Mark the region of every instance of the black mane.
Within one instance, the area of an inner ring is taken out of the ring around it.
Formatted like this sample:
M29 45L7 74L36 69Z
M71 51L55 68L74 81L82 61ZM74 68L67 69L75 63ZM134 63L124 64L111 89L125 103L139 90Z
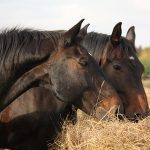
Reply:
M12 53L14 50L15 54L17 50L18 51L22 48L26 47L33 42L36 41L35 44L37 45L36 47L40 46L38 45L41 41L43 39L50 38L53 42L55 45L57 39L60 38L60 33L55 31L41 31L29 29L26 29L14 28L10 30L7 29L1 32L0 35L0 56L1 58L5 56L6 54L10 52Z
M14 68L14 70L16 70L18 65L26 61L27 62L32 61L33 57L32 59L33 54L35 60L41 59L42 55L40 51L39 53L40 47L41 49L40 45L43 40L44 39L48 39L54 47L58 45L58 40L59 40L61 36L61 32L59 31L41 31L29 29L24 29L14 28L10 30L7 29L1 32L0 35L0 74L9 74L10 68Z
M50 48L52 48L48 46L56 47L58 45L58 41L60 38L62 33L59 31L41 31L29 29L24 29L14 28L10 30L7 29L1 32L0 35L0 82L1 86L0 93L8 86L12 84L13 82L14 77L18 78L25 72L47 60L50 55ZM43 42L44 39L48 39L48 41L44 43ZM49 45L46 47L47 43Z
M122 37L121 38L120 43L117 49L114 50L114 48L112 44L111 45L110 35L99 33L93 32L89 32L91 33L88 33L83 41L83 45L88 51L96 60L98 63L102 60L111 59L114 57L120 58L124 57L128 57L132 55L135 56L135 52L134 54L135 49L129 42L126 38Z
M106 46L109 41L109 36L105 34L93 32L89 32L91 33L88 33L83 41L83 45L86 49L87 47L88 52L97 60L95 61L99 61L100 56L101 56L103 51L102 51Z

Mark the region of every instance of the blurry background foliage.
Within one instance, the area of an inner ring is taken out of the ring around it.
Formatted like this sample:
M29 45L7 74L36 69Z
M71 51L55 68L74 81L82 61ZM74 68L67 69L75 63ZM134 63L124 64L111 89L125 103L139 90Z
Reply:
M139 58L144 66L145 68L145 70L143 74L143 78L150 78L150 47L148 47L143 49L141 48L138 49L138 54Z

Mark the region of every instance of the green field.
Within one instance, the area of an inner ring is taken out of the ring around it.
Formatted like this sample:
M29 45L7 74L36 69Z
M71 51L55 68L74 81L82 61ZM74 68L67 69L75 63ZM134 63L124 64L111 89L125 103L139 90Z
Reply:
M150 61L142 61L143 65L144 65L145 69L143 76L143 78L149 78L150 76Z
M143 73L143 78L149 78L150 76L150 48L146 48L142 50L141 50L139 54L139 58L144 66L145 68L144 75Z

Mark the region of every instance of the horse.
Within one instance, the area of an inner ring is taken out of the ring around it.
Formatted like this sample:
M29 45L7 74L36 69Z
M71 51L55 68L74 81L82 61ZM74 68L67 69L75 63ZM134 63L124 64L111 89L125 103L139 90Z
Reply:
M0 125L0 130L2 134L1 136L0 134L1 139L0 143L1 147L2 147L21 150L29 150L33 149L34 150L39 149L44 150L42 149L47 149L47 145L51 143L52 145L53 143L52 148L54 145L54 141L62 130L62 126L67 115L69 120L71 116L70 111L70 107L65 107L64 111L61 111L61 114L59 113L48 111L37 111L23 115L17 117L8 123L1 122Z
M146 96L141 80L141 76L143 72L143 66L139 60L136 55L135 40L135 34L134 27L129 28L126 37L121 37L121 23L118 23L113 29L113 31L111 35L109 35L93 32L87 34L87 27L90 25L86 25L82 30L81 28L79 35L85 35L85 38L83 39L81 44L85 47L86 47L90 54L94 57L101 68L103 72L103 73L111 83L116 90L120 97L123 102L124 114L129 120L135 120L140 118L144 118L148 114L149 110ZM11 106L11 112L15 111L15 107ZM36 93L43 93L45 92L41 89ZM17 114L21 114L20 110ZM47 96L46 97L46 99L49 99ZM137 98L133 100L134 97ZM45 97L43 98L40 99L45 99ZM44 95L48 94L45 93ZM99 113L96 114L100 115ZM14 116L15 118L15 115L11 115ZM38 99L38 97L35 98ZM39 94L34 94L37 95Z
M122 104L120 99L117 94L113 88L105 79L98 65L92 57L88 53L84 47L80 45L81 41L84 37L78 36L80 30L81 24L84 21L82 20L66 32L61 32L63 31L55 32L35 31L23 30L19 31L15 29L15 30L4 33L12 38L8 43L14 42L16 47L20 47L19 52L14 55L18 60L17 56L22 56L25 48L27 48L26 51L31 51L32 56L24 58L31 59L36 54L42 56L45 51L49 54L46 60L40 64L27 71L22 75L19 78L9 89L3 98L3 102L0 103L1 110L9 104L16 98L26 91L33 87L43 87L53 92L54 97L60 101L68 104L72 104L85 112L90 115L97 111L97 103L100 103L99 106L105 108L104 102L107 101L110 108L113 107L115 108L114 114L118 113L117 112L120 106L119 113L122 113ZM29 123L28 129L33 127L34 125L24 116L21 120L27 120L27 123ZM18 146L13 147L11 142L10 146L7 139L6 143L9 148L15 149ZM6 128L8 132L9 127L13 126L13 123L7 123ZM33 112L40 115L35 115L31 114L31 116L39 116L42 120L40 113ZM44 143L44 147L38 149L46 149L45 142ZM17 124L22 124L22 121L18 122L17 118ZM8 139L12 139L10 132ZM50 112L50 114L56 113L54 109L54 112ZM5 123L2 122L2 128ZM30 113L26 115L30 117ZM49 123L52 124L53 120ZM99 110L98 113L102 113Z
M124 113L123 113L125 117L132 121L138 120L144 118L148 115L149 115L149 108L147 99L145 91L143 87L142 80L142 74L144 70L144 67L140 61L137 56L137 51L135 45L135 38L136 36L135 31L135 27L133 26L129 28L127 32L126 37L121 36L122 32L121 25L123 24L120 22L115 25L111 34L111 35L102 34L102 33L91 32L87 34L87 29L89 25L88 23L85 27L84 26L80 34L84 35L85 33L85 37L82 41L82 44L95 59L101 68L104 75L111 84L115 89L120 97L123 105L124 111Z
M1 119L0 134L1 132L0 139L0 146L2 147L25 150L30 149L43 149L47 149L47 144L52 144L53 147L54 145L54 141L62 130L62 126L64 122L66 119L72 123L73 124L75 124L77 120L77 115L75 107L74 107L70 104L65 103L55 98L54 94L50 91L46 89L42 88L33 88L26 93L24 94L6 108L1 114Z
M89 52L96 60L102 70L104 75L109 81L115 89L121 98L124 107L124 112L123 114L130 120L134 120L145 117L149 114L149 110L147 98L144 90L141 78L144 68L137 56L137 54L135 46L135 30L133 26L129 28L125 38L121 36L122 31L121 27L122 23L121 22L117 24L116 24L113 30L111 35L101 34L93 32L87 34L87 28L89 24L82 28L78 36L80 37L85 36L81 43Z

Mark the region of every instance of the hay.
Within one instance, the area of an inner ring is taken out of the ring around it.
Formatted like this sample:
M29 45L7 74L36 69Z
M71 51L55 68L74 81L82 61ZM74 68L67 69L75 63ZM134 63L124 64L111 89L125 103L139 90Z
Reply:
M133 123L126 120L123 122L113 118L111 120L105 121L101 121L97 122L91 118L84 117L80 114L78 118L78 121L76 125L71 125L66 123L63 127L64 128L62 134L55 144L58 145L59 149L62 150L150 150L150 117L145 118L147 119L142 120L137 123ZM146 90L149 101L150 103L150 87L146 87L145 91Z
M125 122L121 121L114 119L113 119L109 121L101 121L97 122L91 118L92 119L87 119L80 117L78 123L74 126L65 124L64 129L62 135L58 141L56 141L57 144L61 150L132 150L149 150L150 148L150 117L147 118L143 120L138 123L132 123L126 120Z

